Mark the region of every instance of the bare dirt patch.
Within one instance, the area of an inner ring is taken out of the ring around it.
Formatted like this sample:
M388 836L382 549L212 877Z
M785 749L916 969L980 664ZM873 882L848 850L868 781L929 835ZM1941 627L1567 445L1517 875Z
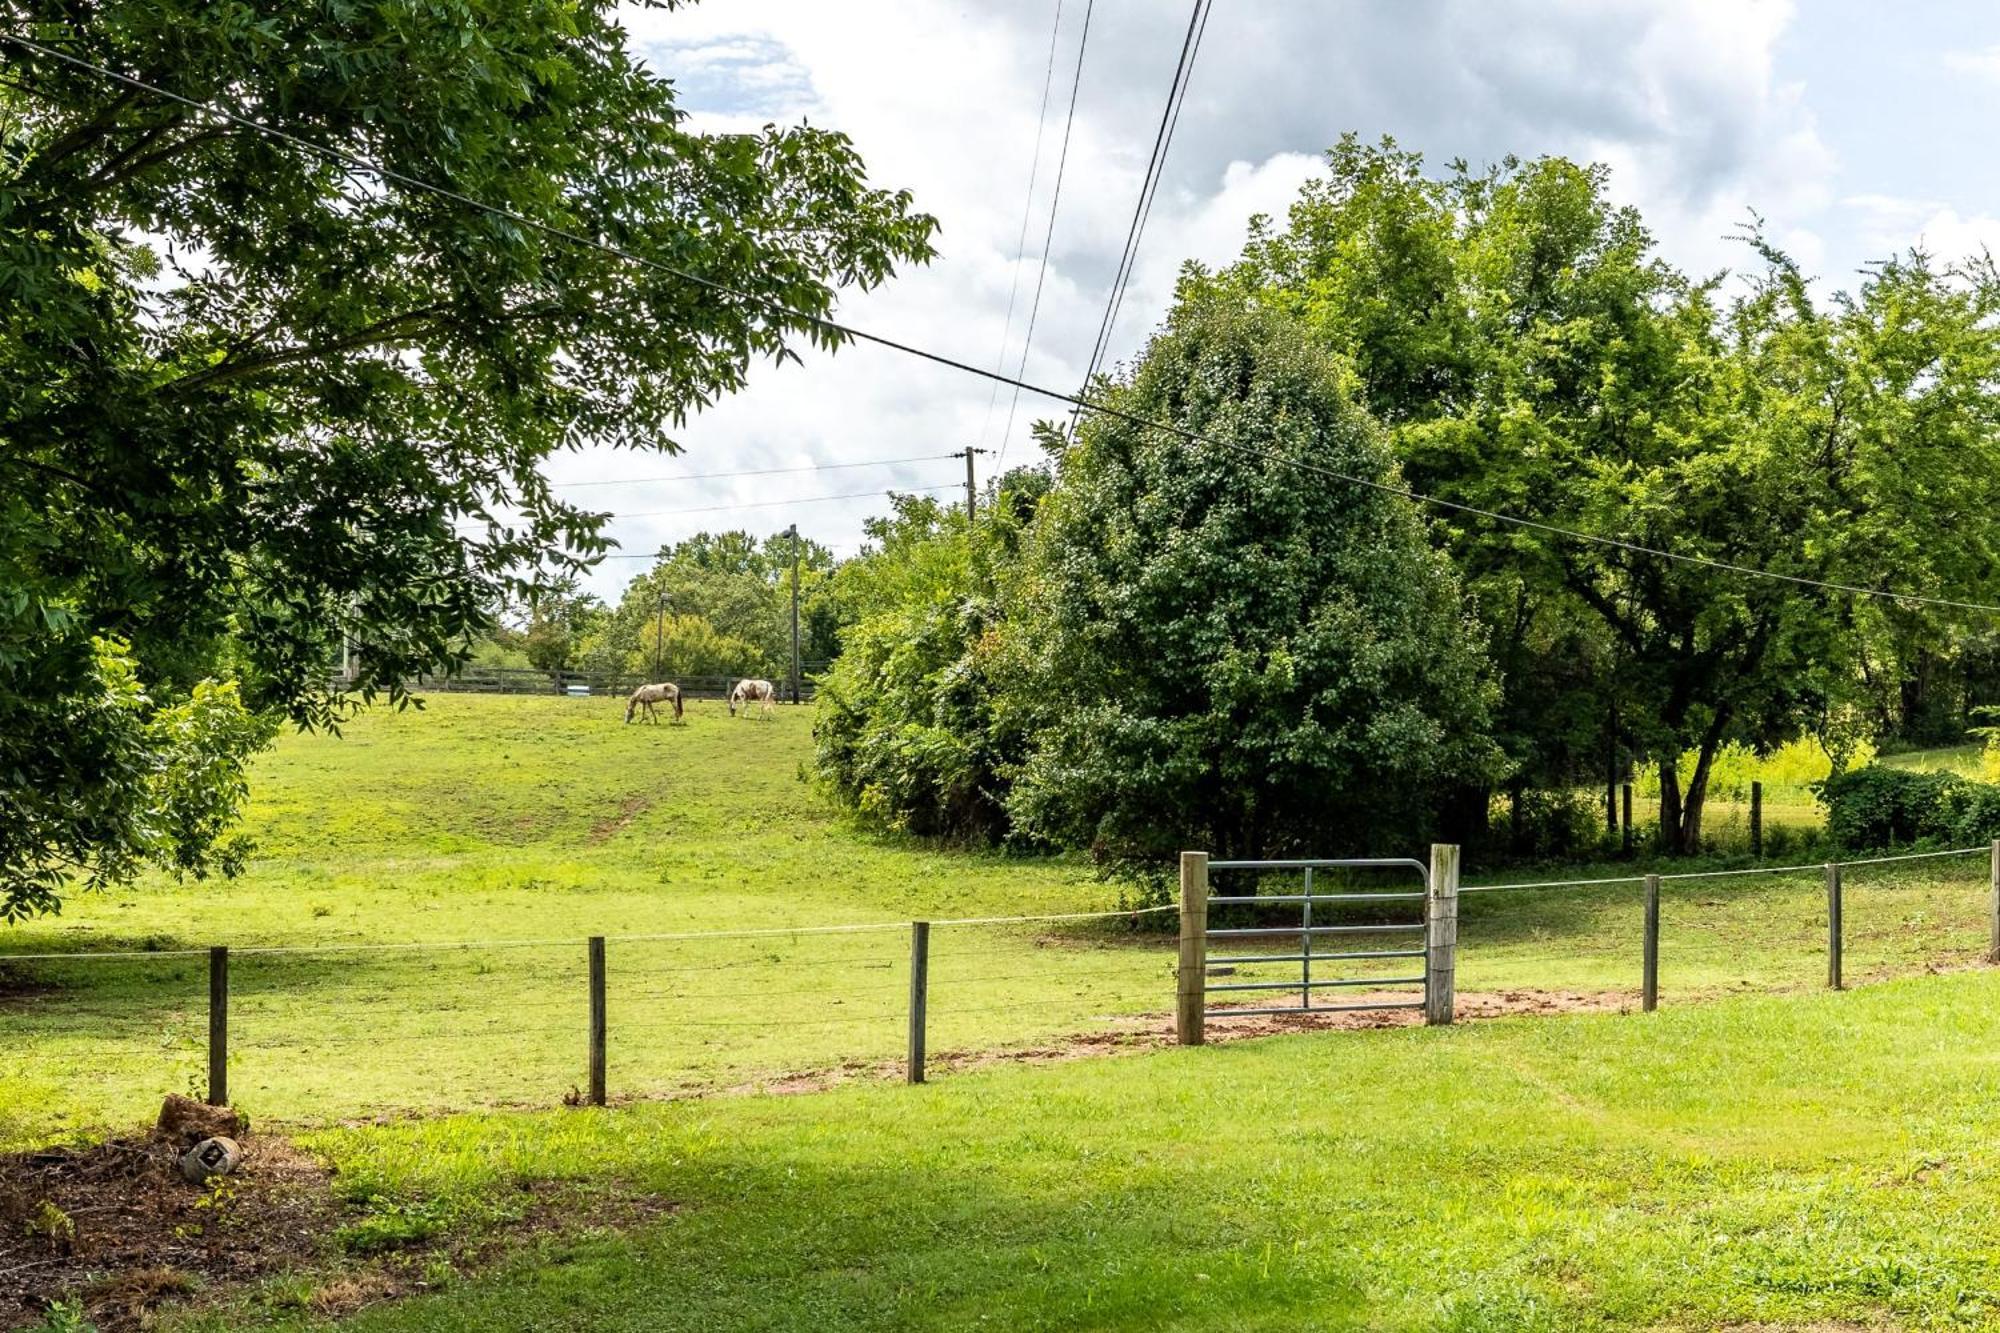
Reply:
M1177 1036L1172 1013L1106 1018L1100 1027L1020 1047L994 1049L932 1052L926 1059L927 1071L956 1072L1005 1065L1050 1063L1174 1045ZM1303 1032L1380 1029L1421 1025L1421 1010L1384 1009L1291 1016L1283 1015L1210 1016L1204 1032L1210 1044ZM1458 993L1455 1010L1459 1022L1515 1016L1597 1012L1627 1012L1637 1007L1637 996L1621 991L1590 992L1516 989L1493 992ZM905 1073L902 1061L858 1061L777 1074L722 1089L725 1094L795 1094L821 1091L855 1081L900 1078ZM1409 1001L1410 991L1358 994L1345 1002L1390 1004Z
M33 1323L53 1298L76 1298L105 1330L135 1327L161 1300L224 1282L237 1283L308 1262L321 1254L337 1214L324 1169L277 1138L246 1141L240 1170L204 1186L188 1184L178 1171L179 1144L159 1135L115 1140L82 1150L59 1148L0 1157L0 1324Z
M636 794L625 799L621 804L616 815L595 822L587 833L585 841L587 845L599 845L613 838L654 803L650 796Z

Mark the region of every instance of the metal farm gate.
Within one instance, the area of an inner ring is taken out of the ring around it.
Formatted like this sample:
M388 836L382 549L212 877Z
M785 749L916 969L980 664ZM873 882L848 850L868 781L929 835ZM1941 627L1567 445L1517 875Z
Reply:
M1182 1044L1202 1044L1207 1020L1254 1016L1295 1016L1362 1011L1422 1009L1429 1024L1450 1023L1453 1019L1458 847L1434 844L1429 865L1411 858L1212 860L1203 852L1181 854L1181 922L1176 1035ZM1208 873L1223 870L1300 874L1303 880L1299 893L1209 895ZM1316 874L1352 869L1413 871L1418 888L1316 892ZM1208 926L1212 905L1298 907L1299 925ZM1211 982L1211 969L1261 968L1296 963L1297 979ZM1257 939L1296 940L1295 952L1208 954L1209 940L1247 941ZM1406 986L1423 988L1409 998L1314 1004L1314 993L1354 988L1395 993ZM1326 969L1407 959L1414 963L1387 976L1328 975ZM1296 991L1297 1003L1212 1006L1210 996L1273 996ZM1392 905L1387 915L1406 919L1341 920L1359 908Z

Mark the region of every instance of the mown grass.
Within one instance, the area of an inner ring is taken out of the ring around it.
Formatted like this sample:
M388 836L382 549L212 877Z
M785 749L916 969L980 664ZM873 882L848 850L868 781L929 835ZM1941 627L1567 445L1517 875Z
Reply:
M782 708L774 722L740 721L698 702L684 727L621 726L614 700L441 695L422 713L370 713L340 738L289 736L258 763L247 825L261 852L241 880L184 885L157 882L72 902L63 917L6 930L0 952L232 947L232 1093L261 1121L312 1125L355 1116L554 1103L585 1078L584 935L609 934L610 1084L615 1097L767 1084L794 1072L887 1067L903 1049L908 919L1076 911L1116 906L1117 892L1074 862L947 851L857 832L800 779L811 748L807 712ZM200 956L0 965L0 1144L19 1146L119 1129L147 1115L164 1091L198 1089L204 1067L206 964ZM1171 1006L1172 943L1162 934L1102 926L937 927L932 939L931 1049L943 1053L1040 1045L1068 1034L1158 1022ZM1818 873L1670 884L1664 908L1663 987L1670 1002L1739 989L1812 988L1823 975L1825 903ZM1459 989L1635 992L1639 976L1640 889L1630 884L1466 896ZM1984 862L1970 858L1851 872L1846 906L1849 976L1864 978L1975 958L1984 946ZM619 937L717 929L786 929L849 922L888 922L886 931L687 942ZM449 945L474 940L552 941L538 945L248 954L244 947ZM1376 976L1415 969L1393 960L1344 970ZM1629 864L1576 873L1631 876Z
M591 1111L486 1114L311 1135L350 1192L440 1224L505 1214L526 1184L567 1181L581 1221L597 1196L648 1196L674 1206L661 1221L617 1232L583 1229L533 1243L491 1271L345 1322L356 1333L496 1329L1351 1329L1510 1333L1562 1330L1992 1328L2000 1319L2000 1152L1990 1130L2000 1110L2000 973L1899 980L1846 994L1733 998L1646 1015L1511 1019L1471 1026L1315 1035L962 1075L921 1089L877 1084L806 1097L731 1098ZM250 1295L183 1328L299 1328L313 1322Z

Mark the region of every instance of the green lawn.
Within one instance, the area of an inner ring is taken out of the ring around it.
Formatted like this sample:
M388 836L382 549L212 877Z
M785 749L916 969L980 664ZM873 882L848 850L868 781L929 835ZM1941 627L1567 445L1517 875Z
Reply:
M267 1122L311 1125L358 1115L553 1104L585 1077L584 935L609 934L610 1084L617 1097L759 1084L804 1071L876 1072L902 1050L908 919L1071 911L1115 906L1116 892L1073 862L941 851L855 832L799 778L810 751L808 713L782 708L774 722L730 720L719 705L696 703L685 727L622 726L614 700L440 695L422 712L367 714L341 738L289 736L258 763L248 824L261 853L237 882L161 883L74 901L62 918L4 930L0 952L541 941L534 946L239 955L231 966L234 1099ZM0 964L0 1040L16 1058L0 1069L0 1144L18 1146L119 1128L147 1115L163 1092L200 1086L206 967L201 957ZM1065 1034L1124 1031L1167 1013L1172 992L1170 939L1118 926L939 927L932 940L932 1050L950 1052L1039 1046ZM1738 989L1811 988L1823 975L1825 907L1818 874L1673 883L1664 907L1663 988L1670 1004ZM1638 981L1640 898L1636 884L1466 896L1460 991L1633 992ZM1975 958L1984 944L1984 861L1969 859L1852 872L1847 907L1849 976L1860 979ZM620 935L887 922L877 933L641 942Z
M351 1193L440 1224L505 1213L537 1181L566 1181L579 1219L599 1196L650 1196L674 1208L655 1223L534 1241L489 1271L350 1319L352 1333L461 1330L1332 1329L1477 1331L1975 1329L2000 1325L2000 974L1979 972L1893 982L1843 994L1735 998L1648 1015L1513 1019L1447 1029L1333 1033L967 1074L922 1089L879 1084L802 1097L727 1098L596 1111L496 1113L310 1135ZM300 1326L269 1301L299 1299L300 1287L281 1284L183 1325L201 1329Z

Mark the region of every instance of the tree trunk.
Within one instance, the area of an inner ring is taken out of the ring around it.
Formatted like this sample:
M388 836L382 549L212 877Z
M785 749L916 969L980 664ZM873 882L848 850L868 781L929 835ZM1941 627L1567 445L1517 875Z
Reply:
M1727 722L1727 713L1719 716L1700 740L1695 768L1684 789L1680 783L1676 759L1661 760L1661 803L1660 836L1663 848L1671 855L1692 855L1699 851L1703 812L1713 765Z
M1660 808L1658 836L1661 849L1673 854L1679 854L1681 849L1679 838L1682 819L1682 806L1676 757L1663 757L1660 761Z

